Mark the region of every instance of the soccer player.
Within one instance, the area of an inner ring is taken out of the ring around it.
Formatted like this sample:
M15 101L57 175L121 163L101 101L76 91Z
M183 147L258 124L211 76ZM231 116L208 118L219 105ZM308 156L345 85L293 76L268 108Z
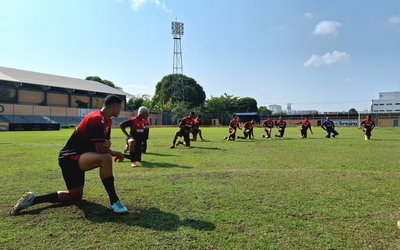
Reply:
M299 123L297 124L301 124L301 129L300 127L301 133L301 138L303 139L307 138L307 131L310 130L311 134L313 134L312 127L311 129L311 124L308 119L308 117L304 117L304 119Z
M198 115L193 121L192 132L191 130L193 137L192 141L197 141L197 134L199 135L201 140L204 141L203 137L202 136L202 132L200 128L199 129L199 124Z
M264 137L268 137L266 138L270 140L273 138L271 138L272 128L274 127L274 123L272 119L270 118L269 118L263 123L264 131L266 132L267 136L263 135L263 139Z
M229 137L224 137L224 140L233 141L235 141L236 136L236 132L237 128L241 130L238 120L238 116L235 114L234 113L232 119L229 123Z
M325 137L328 138L330 138L331 134L333 135L331 136L335 138L338 134L339 133L335 130L335 126L334 122L329 119L329 117L326 117L326 120L322 123L321 128L325 130L327 132Z
M110 140L112 117L116 117L120 114L122 101L118 96L110 95L104 99L104 103L101 110L91 112L80 122L59 155L59 163L68 191L61 191L50 193L45 195L37 196L31 192L27 192L14 206L9 214L16 215L22 210L34 205L47 202L52 203L71 203L76 202L82 199L85 179L85 172L98 168L103 185L108 194L110 202L109 209L116 213L123 213L129 211L120 201L115 190L112 163L113 163L112 156L121 162L124 158L123 153L110 150L111 143Z
M146 107L143 106L138 109L138 116L133 116L129 119L120 123L119 126L122 131L127 137L127 142L130 155L124 155L131 160L131 167L133 168L137 167L136 161L141 161L141 158L143 145L147 138L146 128L148 129L149 124L147 119L149 112ZM130 131L129 135L126 129L128 127L130 127Z
M280 134L279 135L275 135L275 137L280 137L278 138L283 139L285 131L286 126L286 122L282 120L282 119L281 115L278 120L278 121L275 122L275 126L277 127Z
M192 129L193 122L193 118L197 116L194 114L196 113L192 112L187 116L183 117L182 120L179 125L180 129L176 133L173 140L173 144L169 147L172 149L179 145L179 144L183 144L188 147L190 147L190 140L189 136ZM178 143L176 143L178 137L184 137L184 142L178 141Z
M254 139L253 129L255 122L256 121L252 120L250 121L249 121L244 124L244 128L243 133L244 137L237 136L239 137L236 138L241 139L245 139L249 138L250 139Z
M365 136L365 140L370 140L372 131L375 127L375 123L372 119L371 121L371 115L367 115L366 119L361 122L361 126L363 127L363 131Z

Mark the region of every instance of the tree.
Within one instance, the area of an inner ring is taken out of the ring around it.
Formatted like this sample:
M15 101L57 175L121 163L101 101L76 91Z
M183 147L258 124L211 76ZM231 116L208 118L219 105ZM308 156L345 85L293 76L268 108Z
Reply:
M153 107L162 111L170 111L173 107L171 92L172 85L174 77L171 73L170 75L164 76L158 84L157 82L155 94L152 101ZM191 108L196 107L203 106L205 101L206 95L202 87L193 78L183 75L182 74L182 78L184 90L184 100L190 109Z
M229 94L225 93L219 97L211 97L210 99L206 100L205 106L205 110L207 113L214 114L233 113L237 111L238 104L238 100L239 98L232 95L227 95Z
M245 97L243 98L239 98L237 102L237 112L258 112L257 101L253 98L249 97Z
M281 111L283 112L278 112L274 113L274 116L286 116L287 114L288 113Z
M352 108L348 111L349 115L358 115L358 113L356 109L354 108Z
M127 105L127 109L131 111L133 111L139 109L140 106L143 106L144 100L142 97L134 96L128 100Z
M268 116L272 114L272 111L270 110L265 106L261 106L258 108L258 112L259 112L261 116Z
M85 80L89 80L96 81L117 89L122 90L122 88L117 86L111 81L104 79L102 79L98 76L89 76L85 78L87 79Z

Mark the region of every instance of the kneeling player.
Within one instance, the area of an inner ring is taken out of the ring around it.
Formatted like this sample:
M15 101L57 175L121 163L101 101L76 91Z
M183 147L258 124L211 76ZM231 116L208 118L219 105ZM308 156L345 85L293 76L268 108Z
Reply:
M371 119L371 115L367 115L367 118L361 122L361 127L362 125L365 137L365 140L370 140L372 134L371 134L373 129L375 128L375 124L373 120Z
M180 129L175 135L173 140L173 144L169 147L172 149L176 147L176 146L180 144L184 144L185 146L190 147L190 133L192 129L193 119L195 117L195 113L193 112L192 112L188 115L190 116L183 117L182 120L179 125ZM180 137L184 137L184 142L178 141L178 144L177 142L177 138Z
M242 130L239 125L238 118L236 114L234 114L232 119L229 124L229 137L224 137L224 140L233 141L235 141L236 136L236 132L237 128L241 130Z
M253 128L255 123L254 120L250 120L252 121L249 121L244 124L244 128L243 133L244 137L237 136L239 137L236 138L241 139L245 139L249 138L250 139L254 139L254 137Z
M59 203L70 204L82 200L85 180L85 172L98 168L100 171L100 177L109 197L110 203L109 208L116 213L123 213L129 211L120 201L115 190L112 163L112 157L116 157L119 161L123 161L124 157L122 153L110 150L111 143L110 140L112 117L116 117L120 114L122 101L118 96L110 95L104 99L103 109L89 113L78 125L64 147L60 152L58 159L62 174L67 187L68 191L61 191L50 193L46 195L37 196L31 192L27 192L14 206L10 213L15 216L22 210L39 203Z
M193 136L192 141L197 141L197 135L199 135L201 140L204 141L204 140L202 136L202 132L200 128L199 127L199 121L197 116L193 121L192 131L191 132Z
M331 134L333 135L331 136L335 138L338 134L339 133L335 130L335 126L334 122L329 119L329 117L326 117L326 120L322 123L321 128L325 130L327 132L325 137L328 138L330 138Z
M141 157L144 143L147 139L147 134L146 130L149 125L147 119L149 113L147 107L141 106L138 111L138 116L133 116L128 120L122 122L119 126L122 131L127 137L128 148L130 154L124 157L131 159L131 167L133 168L137 167L136 161L141 161ZM126 130L127 127L130 127L130 133L128 134Z
M263 135L263 137L268 137L266 138L270 140L272 139L271 137L272 129L274 125L274 124L273 120L269 118L269 119L265 120L263 124L264 130L267 135L268 136Z
M275 137L280 137L278 138L283 139L285 131L286 126L286 122L282 120L282 117L279 117L278 121L276 121L275 126L277 127L280 134L279 135L275 135Z
M307 133L308 129L310 130L311 134L313 134L312 127L311 129L311 124L308 119L306 116L300 123L297 124L301 124L301 129L300 127L301 133L301 138L303 139L307 138Z

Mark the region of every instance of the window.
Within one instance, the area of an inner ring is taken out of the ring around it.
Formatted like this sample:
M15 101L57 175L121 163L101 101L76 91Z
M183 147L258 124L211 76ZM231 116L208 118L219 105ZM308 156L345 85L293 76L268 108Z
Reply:
M395 103L395 105L400 105L400 103Z
M378 104L374 104L374 106L378 106Z
M378 105L382 106L385 104L382 103Z
M385 105L392 105L392 103L388 103Z

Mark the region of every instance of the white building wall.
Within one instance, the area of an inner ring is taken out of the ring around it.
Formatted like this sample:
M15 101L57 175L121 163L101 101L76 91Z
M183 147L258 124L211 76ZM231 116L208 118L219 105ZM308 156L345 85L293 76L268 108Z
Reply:
M371 109L372 112L381 113L400 112L400 92L380 92L379 95L379 99L372 100L372 104Z

